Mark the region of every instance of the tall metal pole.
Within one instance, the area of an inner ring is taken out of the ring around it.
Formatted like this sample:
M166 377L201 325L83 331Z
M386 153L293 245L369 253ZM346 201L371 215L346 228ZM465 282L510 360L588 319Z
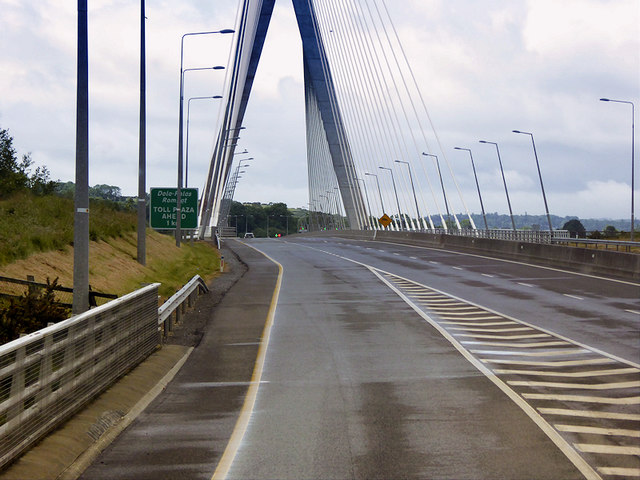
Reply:
M537 153L534 140L533 133L525 132L517 130L513 130L513 134L514 133L529 135L531 138L537 168L542 192L545 209L548 221L549 231L552 238L553 236L553 229L548 207L547 201L540 169Z
M380 169L387 170L390 172L392 180L392 184L394 189L395 196L398 210L398 214L400 219L400 226L402 227L403 224L402 219L401 211L399 203L397 191L395 182L393 172L391 168L379 166Z
M396 163L400 163L408 165L407 166L409 171L410 179L411 184L414 198L416 210L418 218L418 225L420 225L420 221L421 217L419 210L416 193L415 191L414 182L413 182L411 169L409 163L405 161L395 160Z
M191 32L182 35L181 40L180 63L179 120L178 139L178 172L176 202L176 228L175 232L176 246L180 247L181 237L181 193L183 178L183 130L184 118L183 114L184 92L183 60L184 58L184 39L188 36L220 33L224 34L229 33L234 33L234 30L228 29L218 31L198 32Z
M451 222L450 213L447 198L445 189L442 176L438 158L437 155L427 153L423 152L421 155L434 157L436 161L437 170L438 172L444 199L446 211L447 213L447 219L450 223Z
M634 207L635 201L634 203L635 175L634 161L635 139L635 106L633 102L629 101L608 99L609 98L602 98L601 101L630 104L632 108L631 131L631 216L630 241L634 241L635 222Z
M473 159L471 150L467 148L455 147L453 149L469 151L468 152L470 156L473 170L476 184L480 202L481 208L482 213L486 230L489 231L484 207L480 190L476 171L475 166Z
M508 204L512 226L514 232L517 230L516 227L513 214L509 196L506 181L502 163L499 151L498 144L494 142L485 141L481 140L478 142L486 144L491 144L495 145L496 149L503 181L506 197Z
M367 223L370 227L375 228L372 224L371 219L372 214L370 205L369 200L367 188L364 180L365 179L357 178L357 180L362 182L364 187L365 195L367 204L368 212L368 219Z
M140 92L139 159L138 190L137 219L137 261L142 265L146 265L146 66L145 27L145 0L141 0L141 27L140 48L141 52L140 61Z
M76 125L76 162L74 211L74 261L72 314L78 314L83 313L89 309L89 207L88 182L88 69L88 37L87 14L87 0L78 0L78 11L77 66L77 102Z

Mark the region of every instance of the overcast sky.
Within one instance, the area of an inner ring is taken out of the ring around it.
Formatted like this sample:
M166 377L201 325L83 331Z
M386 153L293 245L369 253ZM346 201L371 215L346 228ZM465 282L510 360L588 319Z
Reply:
M629 218L631 191L631 105L598 102L601 97L632 101L640 107L640 4L639 0L386 0L436 128L472 213L480 210L466 152L453 151L454 146L472 148L487 212L508 212L494 147L477 143L481 139L499 142L514 213L544 214L530 138L511 133L514 128L534 133L551 213L586 218ZM30 152L36 165L47 165L54 180L75 180L76 2L0 0L0 127L9 129L19 154ZM304 206L308 203L301 48L291 0L277 0L239 144L253 158L236 191L236 201L286 202L291 208ZM127 196L137 194L139 79L139 3L121 0L91 0L89 7L90 117L90 184L118 185ZM180 39L182 33L234 28L237 0L147 0L147 187L173 186L176 182ZM203 188L221 100L193 100L190 108L188 186ZM232 35L189 37L185 43L185 69L227 64ZM214 70L186 72L185 98L223 94L225 72ZM640 182L636 181L636 198L640 198Z

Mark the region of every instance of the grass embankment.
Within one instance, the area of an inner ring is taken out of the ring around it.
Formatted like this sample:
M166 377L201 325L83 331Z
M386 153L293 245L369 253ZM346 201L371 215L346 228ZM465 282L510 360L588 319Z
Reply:
M147 266L142 266L137 262L136 213L125 211L108 202L95 201L91 203L89 263L90 272L89 281L93 290L121 295L128 293L138 288L144 283L161 283L160 294L164 299L174 293L196 273L208 281L219 272L219 257L216 249L205 242L183 243L181 248L176 247L173 237L160 234L148 229L146 235ZM27 275L33 275L38 283L57 278L60 285L73 286L73 200L54 196L40 197L22 194L0 202L0 216L4 224L0 232L0 276L25 279Z

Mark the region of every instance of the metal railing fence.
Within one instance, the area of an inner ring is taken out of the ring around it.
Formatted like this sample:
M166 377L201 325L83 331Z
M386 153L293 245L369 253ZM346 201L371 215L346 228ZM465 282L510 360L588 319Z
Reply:
M0 469L6 465L53 429L58 426L150 354L159 345L158 316L158 284L152 284L94 309L0 346Z
M204 293L208 292L208 288L205 282L199 275L195 275L185 286L166 301L158 310L158 324L166 335L172 330L174 322L179 323L182 315L187 308L191 307L194 298L200 293Z

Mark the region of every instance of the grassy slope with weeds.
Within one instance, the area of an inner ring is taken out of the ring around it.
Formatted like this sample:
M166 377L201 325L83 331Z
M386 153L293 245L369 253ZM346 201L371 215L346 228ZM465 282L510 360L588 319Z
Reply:
M192 245L184 242L182 248L176 247L172 237L147 229L147 266L143 267L137 262L136 213L124 210L112 202L91 199L90 210L90 284L94 290L122 295L137 289L144 283L161 282L160 295L165 298L171 295L197 273L208 281L219 271L219 258L217 250L207 243L197 242ZM38 282L45 283L47 278L53 281L57 277L60 285L73 286L73 199L50 195L39 197L26 192L22 192L0 202L0 217L3 223L0 233L0 276L26 279L26 275L33 275Z
M53 195L45 196L36 196L26 191L17 193L9 198L0 201L0 217L2 224L0 231L0 266L8 264L17 260L26 258L35 253L63 249L73 243L74 205L73 199ZM95 241L118 237L127 232L133 232L136 228L136 216L134 212L125 211L111 202L92 199L90 203L90 239Z

